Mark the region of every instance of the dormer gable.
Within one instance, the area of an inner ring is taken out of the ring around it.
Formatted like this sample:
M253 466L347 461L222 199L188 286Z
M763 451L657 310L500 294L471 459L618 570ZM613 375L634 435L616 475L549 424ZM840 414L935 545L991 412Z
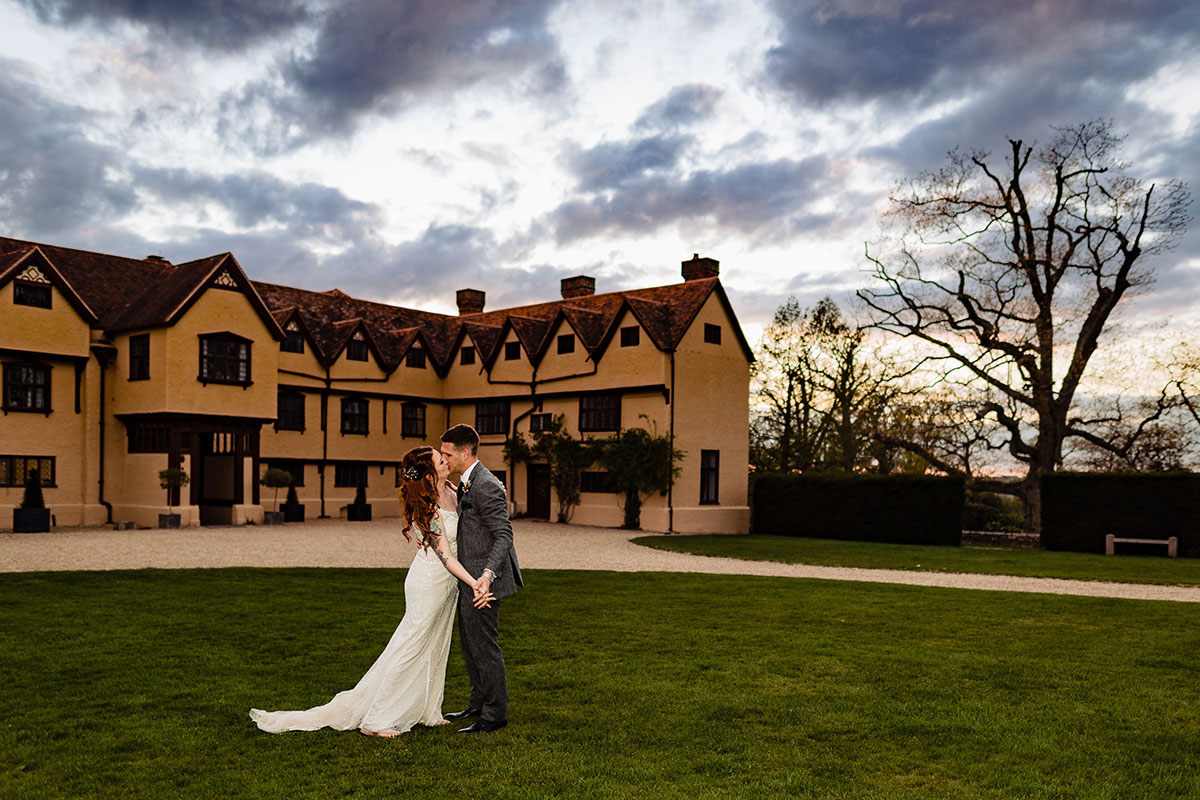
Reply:
M98 322L98 317L55 266L39 246L35 245L0 255L0 287L13 282L15 294L18 286L29 287L31 299L39 296L38 287L54 288L62 295L81 318L90 325Z

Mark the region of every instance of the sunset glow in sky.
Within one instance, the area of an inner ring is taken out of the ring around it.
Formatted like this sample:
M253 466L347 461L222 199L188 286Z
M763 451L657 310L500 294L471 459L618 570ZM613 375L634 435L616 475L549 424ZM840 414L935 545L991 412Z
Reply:
M789 293L810 305L828 293L842 302L868 281L862 243L875 237L888 190L902 177L938 167L954 145L1004 151L1006 136L1048 140L1051 126L1108 116L1127 134L1132 173L1151 179L1181 178L1200 191L1200 16L1193 2L811 2L546 2L227 0L0 0L0 234L136 257L156 253L178 262L228 250L258 279L453 313L454 289L485 289L490 309L557 297L560 277L593 274L601 291L676 282L681 261L697 252L721 260L723 279L751 341ZM1200 225L1195 224L1176 250L1155 262L1158 284L1133 310L1181 326L1200 324Z

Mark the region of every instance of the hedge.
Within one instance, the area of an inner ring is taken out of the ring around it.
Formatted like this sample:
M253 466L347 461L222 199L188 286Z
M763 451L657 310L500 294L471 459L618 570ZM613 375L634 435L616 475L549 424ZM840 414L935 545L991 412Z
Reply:
M835 474L783 474L758 476L755 482L751 524L754 534L915 544L959 545L961 541L964 488L960 478L905 475L870 476Z
M1042 478L1042 546L1049 550L1104 553L1107 533L1119 537L1161 539L1176 535L1179 539L1179 556L1200 557L1200 473L1111 474L1089 473L1055 473ZM1148 552L1166 554L1163 546L1139 549L1123 545L1119 552Z

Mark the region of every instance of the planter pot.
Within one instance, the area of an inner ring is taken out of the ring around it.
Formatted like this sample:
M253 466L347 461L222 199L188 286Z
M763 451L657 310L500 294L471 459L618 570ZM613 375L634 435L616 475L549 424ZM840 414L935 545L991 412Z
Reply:
M371 521L372 517L372 508L370 504L351 504L347 506L347 519L350 521Z
M158 527L161 529L181 528L181 515L172 513L173 514L158 514Z
M25 533L48 532L50 528L50 510L46 508L14 508L13 513L13 533Z
M264 512L263 525L282 525L285 520L285 515L283 511L274 511L270 512Z
M284 503L281 507L285 522L289 523L300 522L304 522L305 516L305 505L301 503Z

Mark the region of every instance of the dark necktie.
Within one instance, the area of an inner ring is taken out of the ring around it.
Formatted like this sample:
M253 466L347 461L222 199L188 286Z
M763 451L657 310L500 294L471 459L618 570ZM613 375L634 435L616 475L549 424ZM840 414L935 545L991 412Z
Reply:
M456 489L456 495L458 503L461 504L464 493L463 484L461 480Z

